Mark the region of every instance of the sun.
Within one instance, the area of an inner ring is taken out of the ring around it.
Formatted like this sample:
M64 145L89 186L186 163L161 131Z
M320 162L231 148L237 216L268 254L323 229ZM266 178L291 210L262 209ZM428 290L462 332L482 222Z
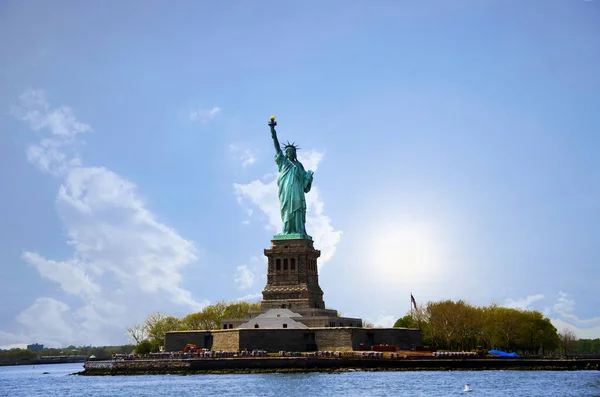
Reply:
M443 270L442 241L434 225L426 222L407 221L394 223L387 223L380 226L370 239L368 260L369 278L380 283L406 284L423 283L439 279Z

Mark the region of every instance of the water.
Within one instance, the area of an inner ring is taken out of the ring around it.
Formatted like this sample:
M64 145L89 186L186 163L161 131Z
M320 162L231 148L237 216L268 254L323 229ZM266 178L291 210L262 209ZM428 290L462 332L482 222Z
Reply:
M344 396L503 396L600 396L600 371L437 371L415 372L369 372L290 374L208 375L188 375L89 377L68 375L82 370L82 364L56 364L29 366L0 367L0 396L20 397L27 396L61 397L66 396L145 396L149 397L160 396L259 396L263 397ZM473 393L463 393L464 383L470 383Z

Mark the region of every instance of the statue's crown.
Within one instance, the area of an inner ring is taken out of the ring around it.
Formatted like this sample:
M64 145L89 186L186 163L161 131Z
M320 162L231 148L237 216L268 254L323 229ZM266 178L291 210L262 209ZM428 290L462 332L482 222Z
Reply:
M295 143L296 142L290 143L289 141L282 145L282 149L285 151L288 147L291 147L295 149L296 151L300 149Z

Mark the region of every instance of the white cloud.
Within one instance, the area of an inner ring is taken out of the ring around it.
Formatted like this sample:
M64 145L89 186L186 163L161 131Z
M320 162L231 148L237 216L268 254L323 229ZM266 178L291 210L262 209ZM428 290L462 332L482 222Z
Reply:
M376 327L391 328L397 320L398 318L392 315L391 315L384 313L380 313L376 319L372 321L373 325Z
M523 310L527 309L531 309L531 305L535 302L542 300L545 298L543 294L536 294L534 295L530 295L525 298L515 300L508 298L503 305L503 306L508 308L523 309Z
M557 298L557 302L554 304L553 309L558 313L564 315L574 310L575 304L574 300L567 293L560 291Z
M29 90L20 96L20 105L12 108L10 113L17 118L28 123L31 129L35 131L46 129L50 131L50 137L41 139L39 143L31 145L27 148L27 159L43 171L56 176L63 175L70 167L81 165L81 160L75 149L77 135L91 131L91 126L76 120L70 108L65 106L55 109L51 109L46 101L44 92L40 90Z
M44 91L29 89L20 96L20 106L13 107L11 112L18 118L29 123L30 127L35 131L48 128L52 136L67 139L73 138L78 134L92 131L90 126L77 120L69 107L63 106L51 110L46 100Z
M4 350L17 349L26 349L27 345L26 343L18 343L14 344L0 345L0 349ZM0 334L0 341L2 337Z
M234 279L239 289L247 289L253 286L257 278L254 272L246 265L242 265L237 267L236 272Z
M244 152L240 157L241 162L243 167L246 167L256 162L256 158L255 153L248 149L244 151Z
M237 144L230 144L229 148L234 157L239 160L243 168L245 168L255 163L257 159L256 154L252 149L247 148L243 148Z
M544 316L548 317L559 332L565 329L570 329L580 338L596 338L600 337L600 317L588 319L581 319L572 312L575 310L575 300L567 293L560 291L557 296L556 301L551 307L545 307L542 311ZM507 299L503 305L505 307L529 310L533 309L533 303L544 300L545 296L541 294L535 294L519 299Z
M190 121L195 122L193 121L198 121L202 123L206 123L214 119L217 115L221 113L221 109L219 107L205 108L201 107L197 107L189 112L189 117Z
M4 331L0 331L0 349L9 350L7 349L19 348L23 349L27 347L27 343L22 343L27 337L23 335L18 335Z
M245 184L234 184L235 193L240 203L244 206L244 200L249 200L261 210L267 217L266 228L275 234L282 229L278 197L277 173L267 175L263 180L255 180ZM320 197L318 188L314 183L311 190L306 196L307 206L307 233L312 236L316 247L321 250L321 257L319 261L321 265L331 259L335 252L336 246L340 241L342 232L333 228L330 218L324 214L324 203ZM316 171L319 163L323 158L323 154L315 151L300 151L299 159L306 169ZM318 174L315 174L315 181L318 181Z
M58 283L63 291L74 295L81 296L92 295L100 292L100 286L93 282L81 265L75 261L59 262L45 259L37 254L29 252L24 252L21 258L35 266L42 276Z
M553 314L551 321L559 331L566 329L571 329L580 338L600 338L600 317L596 317L587 319L582 319L573 313L575 309L575 301L567 292L559 291L556 302L552 308L548 311Z
M258 293L249 294L242 297L236 299L236 300L241 301L254 301L261 300L262 298L262 292L258 292Z
M49 130L50 136L42 139L39 151L28 149L28 157L33 164L63 179L56 198L56 208L65 226L69 245L73 247L73 257L63 261L47 259L36 253L24 252L22 258L35 267L42 277L57 283L65 293L79 298L81 305L74 308L53 298L40 298L16 318L23 328L22 334L43 343L60 345L77 344L123 343L124 329L151 312L177 305L191 311L199 309L208 303L195 300L189 291L181 287L181 270L197 259L194 243L183 238L173 229L157 221L137 195L135 184L121 176L103 167L84 167L76 150L76 135L90 130L89 126L76 120L69 108L50 109L41 91L29 91L21 97L21 107L13 109L13 114L29 123L33 130ZM4 335L0 334L0 344L16 343Z
M66 304L53 298L39 297L32 306L20 313L17 317L17 321L23 325L30 331L29 336L35 340L43 340L45 345L61 346L65 346L69 345L68 341L80 339L81 336L79 327L72 320L71 308Z
M557 329L559 333L566 329L573 331L578 338L585 339L595 339L600 338L600 318L595 319L597 325L584 327L575 325L571 322L560 318L550 318L551 322Z

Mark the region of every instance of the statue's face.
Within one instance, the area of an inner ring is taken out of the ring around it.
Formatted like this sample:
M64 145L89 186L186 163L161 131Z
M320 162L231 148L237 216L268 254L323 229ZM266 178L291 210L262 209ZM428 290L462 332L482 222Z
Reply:
M287 147L285 150L286 157L291 160L296 160L296 151L294 147Z

